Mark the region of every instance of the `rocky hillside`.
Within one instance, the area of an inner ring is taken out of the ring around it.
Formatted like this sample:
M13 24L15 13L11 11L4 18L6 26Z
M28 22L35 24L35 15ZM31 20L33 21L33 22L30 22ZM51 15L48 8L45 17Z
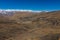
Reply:
M21 13L22 12L17 12L13 15L9 17L5 17L4 19L4 17L0 17L0 40L60 40L60 11L54 11L50 12L44 12L38 13L34 13L30 12L32 13L27 12L23 12Z

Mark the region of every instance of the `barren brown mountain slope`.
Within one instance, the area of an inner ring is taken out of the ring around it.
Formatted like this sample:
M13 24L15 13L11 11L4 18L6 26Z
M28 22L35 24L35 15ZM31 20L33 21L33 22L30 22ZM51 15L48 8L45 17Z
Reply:
M46 13L35 13L35 14L32 14L32 13L17 13L7 19L8 21L5 21L4 20L2 22L0 22L0 40L60 40L60 11L46 12ZM4 19L4 18L3 19Z

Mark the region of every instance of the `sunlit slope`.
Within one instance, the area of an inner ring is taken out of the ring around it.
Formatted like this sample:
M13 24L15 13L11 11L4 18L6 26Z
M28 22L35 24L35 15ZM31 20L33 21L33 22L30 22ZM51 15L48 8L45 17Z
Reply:
M54 11L52 12L45 12L47 13L44 12L32 14L33 13L17 13L10 17L9 16L9 20L5 22L1 22L0 25L0 40L59 40L60 38L60 11ZM4 19L4 18L3 17L3 19ZM7 22L7 23L6 24L6 22Z

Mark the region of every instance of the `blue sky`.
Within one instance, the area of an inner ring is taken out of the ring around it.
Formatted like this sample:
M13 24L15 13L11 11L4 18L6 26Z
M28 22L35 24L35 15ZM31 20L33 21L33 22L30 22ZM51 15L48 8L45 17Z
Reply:
M60 0L0 0L0 9L21 9L34 10L60 10Z

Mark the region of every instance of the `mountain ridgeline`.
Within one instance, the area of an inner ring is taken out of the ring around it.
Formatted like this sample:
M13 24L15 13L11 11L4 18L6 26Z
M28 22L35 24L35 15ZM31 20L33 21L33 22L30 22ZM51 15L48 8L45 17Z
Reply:
M0 13L0 40L60 40L60 11L53 11L51 12L42 12L38 13L30 12L6 12Z

